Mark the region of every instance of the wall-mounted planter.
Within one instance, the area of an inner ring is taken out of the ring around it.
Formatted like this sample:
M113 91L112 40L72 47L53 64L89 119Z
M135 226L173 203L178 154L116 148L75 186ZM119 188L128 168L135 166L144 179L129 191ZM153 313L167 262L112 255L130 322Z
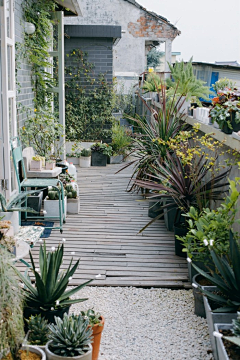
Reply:
M91 159L91 165L94 166L106 166L107 164L107 155L104 155L103 153L96 151L98 152L92 152Z
M67 201L67 213L70 214L78 214L80 210L80 197L76 197L78 198L68 198Z
M30 166L30 170L33 171L41 171L42 167L42 160L39 161L31 160Z
M83 168L87 168L91 166L91 156L87 157L80 156L79 161L79 166Z
M47 198L44 199L44 209L47 213L43 215L46 216L48 218L55 217L55 221L57 216L58 218L59 216L59 200L49 200L48 196ZM67 198L65 195L64 202L64 212L66 218L67 210Z

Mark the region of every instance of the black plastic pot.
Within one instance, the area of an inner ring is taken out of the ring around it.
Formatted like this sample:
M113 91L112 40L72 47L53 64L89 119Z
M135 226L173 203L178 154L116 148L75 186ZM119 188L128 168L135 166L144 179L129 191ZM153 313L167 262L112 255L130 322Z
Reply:
M43 191L38 192L35 194L31 194L31 195L27 197L27 207L31 208L37 212L39 214L32 213L28 213L28 217L39 215L40 215L40 212L42 203L43 195Z
M69 313L70 305L63 308L58 309L54 310L44 311L40 309L25 307L24 306L23 313L25 319L29 319L31 315L35 316L41 314L41 317L44 317L50 323L54 323L55 325L55 321L54 317L60 317L62 320L64 313ZM25 325L25 331L27 327L27 322Z
M104 155L103 153L96 151L95 153L95 151L91 153L91 165L94 166L106 166L107 164L107 155Z
M230 116L226 119L229 120L231 122L232 128L231 130L226 122L225 124L224 122L223 128L222 126L222 131L227 134L232 134L232 132L238 132L240 129L240 122L238 123L236 123L235 116L236 116L236 112L234 111L232 111Z
M57 168L58 167L61 167L62 169L62 173L65 174L68 169L68 166L65 164L60 163L56 163Z
M177 212L178 208L177 209L177 205L173 204L170 208L165 208L164 211L164 218L165 224L167 228L169 231L173 231L173 228ZM165 200L165 204L167 203Z
M223 125L221 130L226 134L232 134L233 130L234 129L230 129L227 123L223 123L225 124Z
M188 228L184 225L186 224L180 223L176 223L178 224L174 224L174 228L175 242L175 254L178 256L185 258L187 257L187 253L182 251L184 247L181 241L176 238L176 234L178 236L184 236L187 234L188 230Z
M162 201L158 200L159 201L149 201L148 216L151 218L155 218L160 215L164 213L162 207Z

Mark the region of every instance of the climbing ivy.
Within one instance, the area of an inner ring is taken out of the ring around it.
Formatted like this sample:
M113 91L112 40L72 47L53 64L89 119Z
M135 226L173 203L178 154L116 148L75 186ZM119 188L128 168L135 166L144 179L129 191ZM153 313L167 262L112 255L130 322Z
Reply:
M65 67L66 85L66 134L68 139L73 141L76 140L101 140L105 141L111 137L112 114L114 106L114 93L113 84L108 82L105 78L104 74L99 74L96 78L94 74L94 65L88 61L88 54L80 49L74 49L66 56L71 59L70 61L70 65Z

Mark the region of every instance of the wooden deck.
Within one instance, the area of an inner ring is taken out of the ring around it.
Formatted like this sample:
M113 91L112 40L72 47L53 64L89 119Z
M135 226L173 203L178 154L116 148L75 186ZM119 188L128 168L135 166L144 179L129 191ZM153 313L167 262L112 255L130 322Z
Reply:
M127 193L126 189L132 169L126 169L118 174L114 173L123 165L109 165L105 167L78 168L78 181L80 192L80 213L76 215L68 215L63 234L58 231L52 231L51 235L46 241L48 249L53 246L57 246L62 238L66 239L65 247L64 268L68 265L71 258L77 259L81 258L79 267L70 284L77 285L90 278L94 278L98 273L102 277L95 280L90 285L103 286L128 286L182 288L188 285L186 260L174 255L174 240L173 233L167 231L163 220L159 220L146 229L143 234L138 234L139 230L149 221L148 212L148 204L140 195ZM38 244L31 250L35 259L38 255ZM70 252L75 252L74 256Z

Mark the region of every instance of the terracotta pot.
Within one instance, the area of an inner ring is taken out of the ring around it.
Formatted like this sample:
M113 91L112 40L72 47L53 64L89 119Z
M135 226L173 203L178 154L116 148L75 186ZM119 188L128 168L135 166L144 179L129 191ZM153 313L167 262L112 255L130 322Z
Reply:
M92 360L97 360L98 358L100 346L101 339L101 335L104 327L104 323L105 321L103 316L101 316L101 320L100 324L96 324L92 327L93 333L93 338L92 349L93 347L92 354Z

